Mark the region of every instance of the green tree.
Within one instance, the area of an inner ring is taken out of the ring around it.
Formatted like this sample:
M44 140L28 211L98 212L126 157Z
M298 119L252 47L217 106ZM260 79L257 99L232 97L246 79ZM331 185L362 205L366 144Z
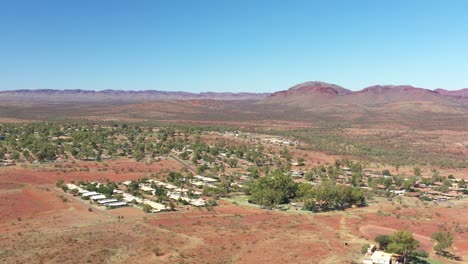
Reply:
M388 245L389 245L391 241L390 236L386 235L378 235L375 239L375 243L376 241L379 245L379 248L382 249L386 249Z
M135 150L133 153L133 157L134 157L136 161L141 161L145 156L144 151L142 151L139 149Z
M147 204L144 204L143 207L143 211L146 213L150 213L153 208L151 208L153 207Z
M12 160L19 161L20 159L20 153L17 151L13 151L11 155Z
M364 244L361 248L361 253L363 254L367 253L368 249L370 245L368 244Z
M280 204L288 202L288 200L295 197L297 186L289 175L284 174L278 171L271 175L260 178L256 181L250 186L251 198L253 201L260 205L270 208Z
M419 245L419 241L415 240L411 232L403 230L399 230L392 235L390 237L391 241L387 248L387 251L392 253L396 253L404 256L404 263L406 263L406 260L407 256L412 254L416 249Z
M439 254L443 253L445 250L447 248L451 246L453 242L453 237L451 233L449 232L435 232L431 237L432 240L436 242L436 243L433 248Z
M64 180L63 179L59 179L56 183L56 187L61 188L64 183Z

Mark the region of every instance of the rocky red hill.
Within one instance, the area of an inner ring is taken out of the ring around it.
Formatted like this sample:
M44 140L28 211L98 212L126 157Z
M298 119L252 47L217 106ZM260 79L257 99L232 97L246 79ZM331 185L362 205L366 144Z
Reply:
M349 90L337 85L328 83L311 81L312 82L307 82L296 85L285 91L276 92L264 99L263 102L266 103L285 104L293 106L301 106L305 107L315 105L320 105L332 102L340 98L353 92Z
M440 89L433 90L443 95L451 96L464 97L468 97L468 88L461 89L459 90L455 90L451 91L439 88Z
M292 87L287 90L274 93L260 102L267 104L276 104L309 108L323 107L325 105L346 105L356 107L381 106L389 104L407 104L412 102L423 103L429 103L440 106L455 107L462 107L466 106L466 100L460 100L460 98L454 98L456 94L460 97L465 90L455 91L436 91L405 85L396 86L392 85L377 85L365 88L359 91L351 91L337 85L320 82L307 82Z

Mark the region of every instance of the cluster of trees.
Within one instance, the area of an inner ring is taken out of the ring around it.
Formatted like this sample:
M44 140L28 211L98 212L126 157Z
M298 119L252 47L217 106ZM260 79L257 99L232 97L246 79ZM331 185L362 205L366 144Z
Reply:
M277 205L289 202L291 198L292 199L296 196L296 192L298 187L296 183L294 183L291 177L279 171L276 171L270 175L263 177L258 178L257 180L250 184L250 186L246 189L246 193L251 193L250 200L264 207L271 208Z
M207 128L179 127L160 127L156 129L152 127L143 128L138 126L124 124L98 125L82 123L33 123L31 124L12 124L0 125L0 134L6 136L4 140L0 141L0 159L7 153L16 161L28 160L33 161L53 161L58 157L100 161L104 158L112 158L120 156L131 156L138 161L149 157L154 158L160 155L167 155L173 150L179 151L181 158L192 161L197 167L197 173L209 176L217 176L225 172L227 167L236 168L246 161L251 163L256 169L252 171L254 177L269 173L272 166L284 172L288 172L291 167L291 155L285 147L278 157L271 149L269 154L265 153L264 145L260 144L253 145L247 144L228 144L223 141L211 145L203 141L201 136Z
M428 253L415 251L419 245L419 241L414 238L412 233L408 231L402 230L400 230L391 235L380 235L375 238L375 241L379 244L379 248L384 250L390 253L395 253L403 256L405 264L408 256L426 256L426 258Z
M356 162L346 159L339 160L338 158L333 164L327 165L322 165L315 167L305 175L305 178L310 181L318 179L325 180L331 180L336 181L341 174L342 176L345 172L344 168L347 167L352 174L349 181L353 186L358 187L363 185L363 180L364 175L363 170L367 164L364 162Z
M366 200L364 193L362 189L344 185L337 184L330 180L324 180L321 184L314 186L308 183L295 183L290 176L280 171L276 171L267 176L258 178L250 183L244 192L250 195L250 200L260 205L268 208L272 208L278 205L290 202L293 199L304 203L304 209L314 211L320 210L341 209L354 204L359 205L364 205Z
M117 189L117 184L113 182L108 182L105 184L100 184L96 182L92 183L80 183L80 185L84 185L84 189L89 190L87 191L92 191L100 193L106 195L108 198L112 196L115 189Z
M332 181L328 180L314 186L307 183L301 183L298 188L296 200L304 202L304 208L311 211L324 210L343 209L352 205L359 205L357 206L365 205L366 201L365 195L363 190L359 188L338 184Z
M61 141L53 142L49 140L52 137L57 137L62 135L62 133L58 127L59 126L54 126L47 123L34 123L30 124L0 124L0 135L5 135L5 139L0 142L0 159L4 158L5 154L10 154L12 159L18 161L23 157L25 159L29 161L40 160L40 161L47 160L51 160L55 159L56 155L63 154L64 149Z
M391 235L378 235L375 239L379 246L379 248L384 250L390 253L395 253L403 256L405 264L408 257L427 257L428 253L424 251L418 251L419 241L414 238L411 232L403 230L400 230ZM439 254L443 255L447 252L445 250L452 245L453 241L453 235L449 232L441 232L437 231L431 236L432 240L436 242L434 246L434 250Z
M173 149L182 149L188 142L188 137L177 137L174 128L159 128L155 133L152 127L143 129L138 126L129 126L125 124L117 124L109 126L102 126L86 124L33 123L27 124L0 124L0 134L5 136L5 140L0 141L0 160L7 153L11 154L12 158L18 161L22 159L30 161L50 161L55 159L57 155L72 156L77 159L88 160L101 160L102 155L110 157L132 155L137 160L141 160L147 155L154 157L158 155L168 154Z
M331 154L342 155L352 155L369 161L390 164L398 168L402 166L411 166L415 164L430 164L437 166L448 168L468 168L468 163L463 155L452 155L452 153L442 153L428 152L418 146L413 146L409 148L394 147L396 146L411 145L406 143L404 138L398 138L396 142L387 138L383 141L380 134L373 135L367 135L360 137L355 136L351 137L346 136L346 133L342 133L342 122L338 125L329 124L325 127L321 127L304 130L270 131L270 133L281 136L294 138L305 143L302 148L310 149L316 151L320 151Z
M256 168L253 173L256 178L262 174L267 174L270 170L270 165L274 165L276 169L286 172L290 170L291 166L291 156L287 149L281 149L281 156L275 156L273 151L270 149L270 155L266 153L263 145L259 144L254 145L242 144L228 144L224 141L217 142L211 145L203 141L200 135L197 134L187 147L180 152L179 157L185 160L189 160L197 166L197 173L209 176L214 176L225 172L226 168L238 168L244 161L252 163L250 168Z

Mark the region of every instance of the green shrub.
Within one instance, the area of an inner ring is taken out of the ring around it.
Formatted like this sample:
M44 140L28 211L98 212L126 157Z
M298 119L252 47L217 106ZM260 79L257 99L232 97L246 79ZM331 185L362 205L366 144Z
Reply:
M369 244L364 244L361 248L361 253L363 254L367 253L368 249L370 246Z

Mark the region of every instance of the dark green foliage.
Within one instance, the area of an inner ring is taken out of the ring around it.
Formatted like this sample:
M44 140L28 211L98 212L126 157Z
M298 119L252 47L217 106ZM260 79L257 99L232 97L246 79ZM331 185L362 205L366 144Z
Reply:
M128 191L133 194L136 193L139 188L139 183L135 181L131 181L131 182L128 186Z
M289 200L295 197L295 193L297 189L297 184L293 182L292 178L289 176L280 172L275 172L269 176L261 177L250 186L251 200L258 204L268 208L271 208L277 205L289 202Z
M250 172L250 178L251 176L254 180L255 179L259 178L260 174L259 176L259 171L257 167L250 167L246 170L249 172Z
M177 172L170 172L167 179L168 181L173 183L178 182L183 180L183 175L181 173Z
M367 253L368 249L370 245L368 244L364 244L361 248L361 253L363 254Z
M415 257L419 257L426 258L429 256L429 253L423 250L417 250L413 252L413 256Z
M434 246L434 250L439 253L443 252L444 250L452 245L453 241L453 235L449 232L435 232L431 237L434 242L435 240L436 244Z
M379 248L382 249L386 249L388 245L389 245L391 241L390 236L386 235L380 235L375 238L375 243L376 241L379 245Z
M142 210L146 213L150 213L151 212L153 208L149 205L148 204L144 204L142 209L144 209Z
M224 188L218 188L214 187L204 186L203 189L203 195L205 196L209 196L214 198L217 199L220 197L226 197L227 195L227 190Z
M108 127L95 125L83 124L32 123L26 124L7 124L0 126L0 133L5 133L11 135L5 140L0 142L0 156L6 153L11 153L14 160L19 160L21 152L25 159L31 161L35 159L39 161L54 161L57 155L71 155L75 158L85 160L95 160L100 161L103 154L110 157L132 155L137 160L143 159L148 152L153 156L167 154L173 149L181 150L187 141L182 138L174 138L174 129L168 128L160 128L156 136L160 141L155 142L155 135L151 132L146 132L138 126L112 126Z
M56 187L61 188L64 183L64 180L63 179L59 179L56 183Z
M416 249L419 245L419 241L415 239L414 238L411 232L403 230L399 230L394 233L394 234L390 236L390 242L387 247L386 250L388 252L403 255L405 259L407 256L411 256Z
M313 186L307 183L299 184L297 195L297 200L305 202L305 209L310 210L315 210L319 209L323 210L338 209L343 209L353 204L360 205L365 204L365 197L363 191L359 188L338 184L328 180L323 182L319 185Z

